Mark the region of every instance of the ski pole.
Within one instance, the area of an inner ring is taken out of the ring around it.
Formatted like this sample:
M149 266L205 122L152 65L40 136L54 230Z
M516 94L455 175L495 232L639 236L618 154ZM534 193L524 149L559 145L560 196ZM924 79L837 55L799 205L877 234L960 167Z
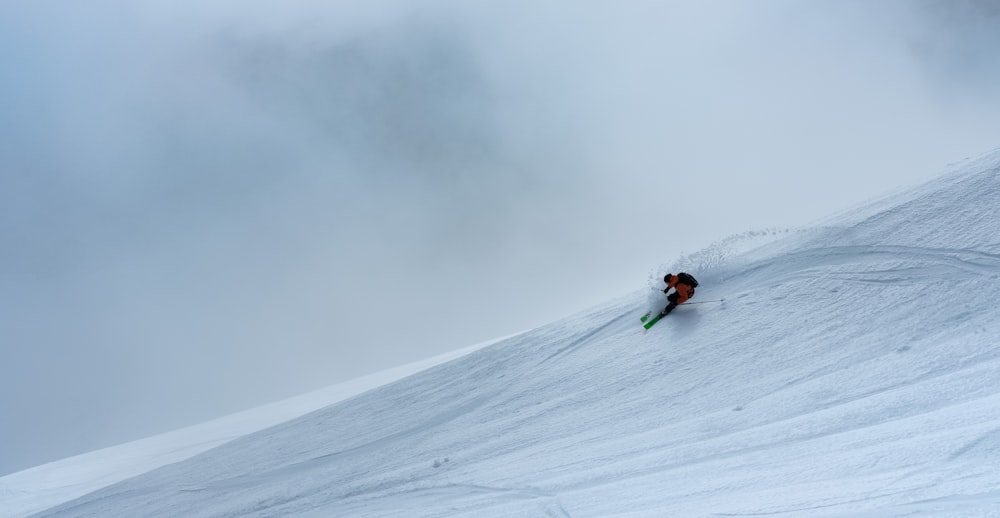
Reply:
M699 304L704 303L723 302L725 298L721 298L719 299L707 300L705 301L687 302L684 304ZM650 289L654 291L663 292L663 290L656 287L650 287Z

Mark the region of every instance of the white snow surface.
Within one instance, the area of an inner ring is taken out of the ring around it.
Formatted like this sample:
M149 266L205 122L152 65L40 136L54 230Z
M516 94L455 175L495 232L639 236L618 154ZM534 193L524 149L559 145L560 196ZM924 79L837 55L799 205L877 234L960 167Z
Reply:
M722 304L683 305L645 334L637 318L647 310L647 288L585 312L515 336L370 391L252 433L42 511L39 516L80 516L535 517L695 517L724 516L893 517L897 516L1000 517L1000 182L1000 149L922 187L838 216L815 227L701 269L697 263L672 265L694 273L702 283L695 301L726 298ZM72 477L72 461L48 475ZM0 492L0 511L11 499Z
M181 461L234 439L292 419L469 353L495 342L491 341L364 376L291 398L170 432L49 463L0 478L0 518L24 517L165 465Z

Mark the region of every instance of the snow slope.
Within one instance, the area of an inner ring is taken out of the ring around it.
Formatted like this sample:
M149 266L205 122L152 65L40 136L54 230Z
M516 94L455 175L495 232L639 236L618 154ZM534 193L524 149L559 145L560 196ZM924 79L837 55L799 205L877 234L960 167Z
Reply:
M636 320L646 309L646 290L492 345L452 361L111 486L42 512L41 516L621 516L649 517L754 516L876 517L897 516L1000 516L1000 318L1000 152L994 152L918 189L851 212L815 228L705 268L684 264L703 283L695 301L725 297L725 303L682 306L645 335Z
M288 399L174 431L49 463L0 478L0 517L11 518L26 516L76 498L99 489L168 464L181 461L234 439L286 421L456 358L493 343L491 341L368 375Z

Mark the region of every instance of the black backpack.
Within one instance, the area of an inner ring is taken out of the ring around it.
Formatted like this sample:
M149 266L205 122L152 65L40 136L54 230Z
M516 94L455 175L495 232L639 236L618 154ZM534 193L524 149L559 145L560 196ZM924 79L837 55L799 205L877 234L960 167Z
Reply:
M698 282L694 277L689 274L684 272L677 273L677 275L680 282L689 285L694 288L698 287Z

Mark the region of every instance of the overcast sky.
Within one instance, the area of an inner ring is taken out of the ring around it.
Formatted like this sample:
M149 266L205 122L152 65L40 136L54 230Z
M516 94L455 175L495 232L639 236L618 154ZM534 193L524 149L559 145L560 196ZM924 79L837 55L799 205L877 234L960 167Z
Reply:
M992 2L788 1L677 2L253 1L51 1L3 2L0 18L0 474L166 430L532 327L645 286L660 266L737 232L799 226L884 193L931 179L953 162L1000 146L1000 15Z

